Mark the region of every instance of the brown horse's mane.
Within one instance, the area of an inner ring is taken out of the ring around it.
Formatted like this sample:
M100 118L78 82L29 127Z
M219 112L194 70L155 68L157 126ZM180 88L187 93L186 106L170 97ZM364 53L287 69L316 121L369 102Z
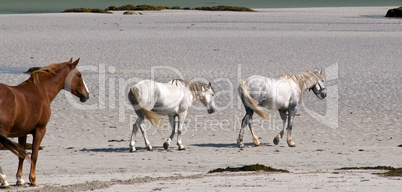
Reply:
M202 92L203 90L207 90L208 89L208 85L202 82L196 81L189 81L191 82L181 79L173 79L172 82L172 84L176 84L179 82L183 83L191 92L194 98L196 98L200 99L203 97ZM211 86L211 88L214 94L215 92L214 90Z
M58 63L50 64L50 65L39 69L32 72L31 75L32 78L35 85L39 85L39 78L45 76L49 76L55 75L57 74L57 70L62 66L66 64L66 62L61 62L63 63Z
M281 76L282 78L291 79L298 85L301 91L302 91L309 88L315 84L319 81L324 81L325 79L319 72L315 71L313 72L304 72L296 74L286 74Z

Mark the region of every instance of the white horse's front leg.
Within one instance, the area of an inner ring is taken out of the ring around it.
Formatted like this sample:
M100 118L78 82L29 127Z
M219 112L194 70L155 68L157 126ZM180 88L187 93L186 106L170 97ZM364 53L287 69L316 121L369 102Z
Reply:
M295 147L296 145L291 140L291 133L292 129L293 119L295 116L296 110L289 110L288 121L287 136L287 142L289 147Z
M187 113L187 111L183 112L178 115L178 136L177 141L178 149L181 150L185 150L185 148L182 144L182 139L183 127L184 123Z
M172 131L170 137L168 138L166 142L165 141L163 145L164 149L166 149L167 150L171 142L172 141L175 134L175 124L176 126L175 120L175 116L173 115L169 115L169 119L172 129Z
M1 185L0 186L5 187L9 187L10 186L6 179L6 176L3 172L2 168L0 166L0 183Z
M284 132L285 129L287 124L286 125L287 120L287 116L286 111L279 111L281 118L283 122L283 128L280 133L277 134L273 141L275 145L279 145L278 144L280 140L283 136Z

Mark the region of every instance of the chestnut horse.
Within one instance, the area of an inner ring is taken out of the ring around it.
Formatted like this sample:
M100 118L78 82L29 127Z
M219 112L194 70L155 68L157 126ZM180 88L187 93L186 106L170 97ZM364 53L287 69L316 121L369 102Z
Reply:
M32 134L33 138L32 145L31 166L29 178L31 186L37 186L35 171L39 147L46 131L46 126L51 115L51 102L63 88L79 98L81 102L85 102L89 97L89 93L80 72L76 69L79 59L73 62L72 57L69 62L56 63L32 72L30 78L24 82L16 86L11 86L0 84L0 144L0 148L4 145L11 146L11 150L19 156L19 161L17 175L17 185L22 185L25 183L22 179L23 160L27 157L25 152L25 154L13 146L13 142L4 137L18 137L18 142L25 150L27 135ZM0 166L0 182L4 188L9 186L5 176Z

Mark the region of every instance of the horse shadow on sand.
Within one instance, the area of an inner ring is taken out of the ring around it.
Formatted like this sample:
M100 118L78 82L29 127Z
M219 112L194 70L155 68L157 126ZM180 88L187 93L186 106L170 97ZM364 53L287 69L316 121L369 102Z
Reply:
M206 143L202 144L193 144L190 146L202 147L219 148L238 148L238 144L236 143ZM254 147L254 143L250 142L251 143L244 143L245 146L243 147ZM261 146L273 146L272 144L268 143L261 143Z
M87 149L89 148L84 148L78 151L85 152L95 152L116 153L130 153L130 149L129 147L111 148L95 148ZM201 144L192 144L189 146L208 148L238 148L238 147L237 143L203 143ZM161 146L153 146L153 151L171 151L175 149L177 148L170 148L166 150ZM137 151L138 152L144 152L149 150L145 147L136 147ZM250 143L244 143L246 148L254 147L254 145L251 141ZM261 143L261 146L273 146L272 144L268 143Z
M109 148L94 148L90 149L84 148L78 151L85 152L98 152L115 153L130 153L130 148L128 147L112 148L113 147ZM145 147L136 147L136 148L138 152L143 151L147 151L149 150ZM153 147L154 152L155 151L164 150L162 146L161 147L155 146L157 147Z

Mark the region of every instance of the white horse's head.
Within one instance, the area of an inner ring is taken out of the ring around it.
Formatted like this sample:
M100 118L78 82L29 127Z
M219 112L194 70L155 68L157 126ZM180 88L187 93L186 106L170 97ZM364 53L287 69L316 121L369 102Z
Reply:
M207 109L208 113L210 114L215 112L215 101L214 103L215 97L215 92L212 86L210 81L209 83L206 88L206 89L203 88L201 95L200 100Z
M319 80L316 84L311 87L310 90L312 90L317 97L322 100L323 99L327 96L326 91L325 84L325 80ZM320 70L318 71L317 72L321 75L322 75L322 71ZM323 77L322 79L324 79Z

